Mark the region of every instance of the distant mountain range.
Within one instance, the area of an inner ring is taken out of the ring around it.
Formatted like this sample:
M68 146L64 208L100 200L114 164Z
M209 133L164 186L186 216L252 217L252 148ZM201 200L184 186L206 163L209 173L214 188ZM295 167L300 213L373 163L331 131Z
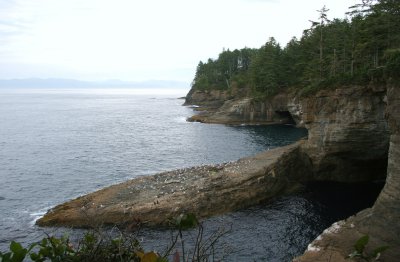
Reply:
M190 87L189 83L185 82L177 81L155 80L151 80L139 82L134 82L117 80L95 81L85 81L70 79L66 79L50 78L46 79L38 78L28 78L24 79L0 79L0 88L186 88Z

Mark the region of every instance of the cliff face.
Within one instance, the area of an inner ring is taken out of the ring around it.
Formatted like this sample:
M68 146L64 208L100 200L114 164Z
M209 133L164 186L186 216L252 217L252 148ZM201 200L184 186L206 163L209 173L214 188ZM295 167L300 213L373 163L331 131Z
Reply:
M185 105L192 105L205 106L213 108L218 108L223 105L225 101L235 99L235 98L246 97L250 91L247 89L240 89L234 86L233 86L230 91L224 90L197 90L191 89L187 95L185 101Z
M382 261L398 261L400 254L400 113L400 89L393 86L387 88L371 87L353 87L320 92L313 97L303 98L299 97L294 94L282 94L265 101L255 101L249 98L228 101L218 110L214 113L200 117L201 122L215 122L228 123L233 119L247 123L262 120L266 122L275 122L276 118L288 112L297 125L308 128L308 141L302 145L301 150L311 161L311 167L314 180L329 180L347 182L372 180L387 177L385 186L373 207L362 211L358 214L343 221L339 221L323 232L316 240L311 243L303 256L295 259L295 261L349 261L345 258L354 251L354 245L361 236L368 235L370 239L365 252L372 252L375 248L387 245L389 249L382 254Z
M387 172L388 174L385 186L375 204L372 211L373 215L370 222L375 222L378 228L391 228L391 234L390 238L397 239L400 243L400 222L400 161L400 89L392 86L388 88L388 105L387 109L388 121L391 130L390 142L388 166ZM399 250L399 256L400 254L400 248Z
M319 92L316 96L305 99L298 99L297 106L291 106L289 110L294 114L298 114L302 123L308 130L308 143L303 148L313 161L315 180L330 180L350 182L355 181L370 180L384 177L387 163L387 156L389 141L389 135L388 126L385 118L386 98L386 90L360 87L355 87Z
M256 101L249 98L227 101L215 112L205 117L205 119L224 120L235 118L243 122L254 123L255 119L263 119L267 122L274 121L275 115L289 117L301 126L307 127L309 131L309 139L286 147L279 148L231 163L222 165L197 167L169 172L136 179L101 190L58 206L47 213L37 224L48 226L52 225L85 226L90 225L97 219L104 223L132 222L132 218L143 221L149 225L158 225L170 217L176 216L183 212L192 212L204 217L227 212L250 205L282 193L293 192L298 186L298 182L313 180L328 180L350 182L383 178L388 173L386 184L374 206L344 221L339 221L323 232L296 261L344 261L348 254L354 252L354 245L361 236L370 235L367 253L378 247L386 245L390 247L382 256L385 261L398 261L400 251L400 89L390 86L386 92L386 88L362 87L353 87L319 92L315 97L303 98L290 94L282 94L266 101Z
M385 118L386 98L386 92L385 88L363 87L351 87L333 90L323 91L312 97L306 98L299 97L294 94L280 94L272 98L263 101L247 98L228 100L215 112L195 116L193 120L210 123L295 123L299 126L306 127L309 133L308 142L303 148L304 152L312 159L314 178L318 180L327 180L349 182L370 180L384 177L387 163L387 156L389 141L389 134L387 122Z
M370 239L366 249L366 253L372 253L373 250L379 247L386 246L390 247L381 254L381 261L398 261L400 253L400 183L400 89L390 86L387 92L387 111L388 121L390 128L390 142L386 184L373 207L362 211L356 215L347 219L347 220L336 223L326 230L315 240L310 245L305 253L294 261L349 261L345 258L354 251L354 245L359 238L367 234Z
M288 106L288 94L280 94L271 99L265 100L256 100L245 96L249 91L236 92L235 95L225 100L220 100L222 96L220 91L216 91L218 96L203 92L195 91L191 91L186 98L185 105L191 105L195 104L205 107L200 114L195 115L188 119L190 121L196 121L206 123L235 124L241 124L243 123L252 124L285 123L295 124L294 120L287 110ZM218 101L219 106L215 107L217 105L216 101Z

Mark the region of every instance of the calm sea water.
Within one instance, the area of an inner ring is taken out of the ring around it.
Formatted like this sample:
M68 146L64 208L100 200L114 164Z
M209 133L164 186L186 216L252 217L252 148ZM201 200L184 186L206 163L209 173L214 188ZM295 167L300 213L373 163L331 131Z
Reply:
M153 94L136 90L88 90L0 90L0 250L5 250L12 239L27 244L43 237L43 229L36 227L33 222L50 207L89 192L142 175L148 175L163 171L196 165L225 162L291 143L306 135L306 131L289 126L235 126L213 125L186 122L185 119L193 113L191 109L180 105L184 102L176 98L185 95L185 89L169 94L158 91ZM209 219L204 222L205 228L211 231L231 224L233 230L221 239L221 246L229 250L227 258L231 261L285 261L303 252L306 245L331 223L346 216L368 204L346 201L347 209L325 192L320 186L310 186L303 194L278 198L274 201L234 213ZM148 230L143 232L143 245L161 249L169 242L169 232ZM363 194L351 188L345 196L354 199Z

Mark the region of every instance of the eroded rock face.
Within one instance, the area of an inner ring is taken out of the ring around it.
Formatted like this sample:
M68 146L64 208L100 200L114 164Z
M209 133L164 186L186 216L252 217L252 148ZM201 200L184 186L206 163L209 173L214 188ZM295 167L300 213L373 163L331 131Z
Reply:
M292 94L280 94L263 101L246 98L234 100L227 100L218 110L194 116L191 120L207 123L240 124L242 123L253 124L284 123L295 122L298 126L308 128L308 143L304 146L304 150L312 160L314 176L316 180L328 180L346 182L366 181L384 178L387 164L387 155L389 143L389 132L387 122L385 118L386 98L386 88L366 87L348 87L339 89L322 91L312 97L305 98Z
M185 105L199 105L211 107L219 107L227 100L232 97L225 91L216 90L212 90L210 91L193 91L190 95L187 96L185 101Z
M197 114L188 119L188 121L195 121L205 123L232 124L295 124L290 114L286 109L286 105L280 106L273 105L270 101L256 101L250 98L243 98L241 99L225 101L223 105L216 110L213 110ZM277 110L277 108L284 108L281 110Z
M213 108L218 108L223 105L225 101L237 98L242 98L247 96L250 90L246 89L241 89L234 87L230 90L197 90L191 89L187 95L185 101L184 105L194 105L205 106Z
M217 108L207 106L207 102L200 103L205 107L206 110L189 118L188 121L195 121L205 123L234 124L296 124L296 119L293 119L288 110L288 100L289 96L286 94L279 94L269 99L261 100L248 97L241 97L237 95L232 99L225 100L222 105ZM209 102L214 101L211 97Z
M309 131L308 141L293 146L277 149L255 156L224 165L202 167L175 171L142 178L108 188L58 206L37 222L41 225L53 225L84 226L91 225L94 220L100 220L104 223L117 223L139 219L151 225L158 225L170 217L176 216L183 212L194 212L200 217L206 217L244 207L293 189L298 181L314 179L351 182L356 181L364 181L384 177L387 165L387 183L373 208L365 210L353 217L335 224L312 243L306 253L295 261L345 261L346 256L354 250L353 245L360 237L366 234L370 235L370 242L366 251L388 244L391 248L383 254L384 261L397 261L399 257L400 241L400 90L393 87L388 88L386 99L386 90L381 88L365 87L351 87L341 89L319 92L315 97L305 98L285 94L268 101L255 101L249 98L226 101L228 94L213 94L211 99L205 94L192 94L189 103L204 100L203 105L211 101L213 106L223 101L224 105L215 112L204 117L218 123L226 123L227 119L252 122L262 119L270 122L278 112L289 112L298 125L307 127ZM391 136L385 116L386 107L391 131ZM389 161L387 155L389 144L390 137Z
M308 130L308 143L303 147L313 161L315 177L318 180L331 180L349 182L371 180L384 177L387 163L387 156L389 141L389 133L385 115L386 104L385 100L386 94L385 89L376 89L361 87L354 87L350 88L338 89L334 91L321 91L314 97L299 101L302 121Z
M384 216L389 222L396 222L393 226L397 233L400 233L400 191L400 88L396 88L392 86L388 90L388 105L387 109L388 121L391 133L390 140L387 183L374 206L374 212L378 215ZM386 212L389 210L396 210L399 212L394 217Z
M305 253L293 261L349 261L345 258L354 251L354 245L359 238L363 236L368 235L370 239L366 249L366 253L370 253L375 249L382 246L389 246L389 248L381 254L381 261L399 261L400 249L400 160L400 89L390 86L387 92L388 104L387 109L388 121L391 131L386 184L373 207L362 211L356 215L347 219L336 223L330 228L325 231L315 240L310 245Z

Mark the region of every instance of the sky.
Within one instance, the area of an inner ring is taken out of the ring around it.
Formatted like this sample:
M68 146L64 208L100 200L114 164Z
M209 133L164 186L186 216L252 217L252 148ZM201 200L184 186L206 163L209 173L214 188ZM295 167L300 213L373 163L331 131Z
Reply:
M293 36L301 37L303 30L310 27L310 20L315 20L319 17L317 11L325 5L329 9L328 18L344 18L349 6L361 1L353 0L34 0L0 0L0 79L31 78L67 78L90 81L101 81L111 79L118 79L126 81L169 80L182 81L190 83L193 79L198 62L217 57L223 49L259 48L273 36L283 47Z

